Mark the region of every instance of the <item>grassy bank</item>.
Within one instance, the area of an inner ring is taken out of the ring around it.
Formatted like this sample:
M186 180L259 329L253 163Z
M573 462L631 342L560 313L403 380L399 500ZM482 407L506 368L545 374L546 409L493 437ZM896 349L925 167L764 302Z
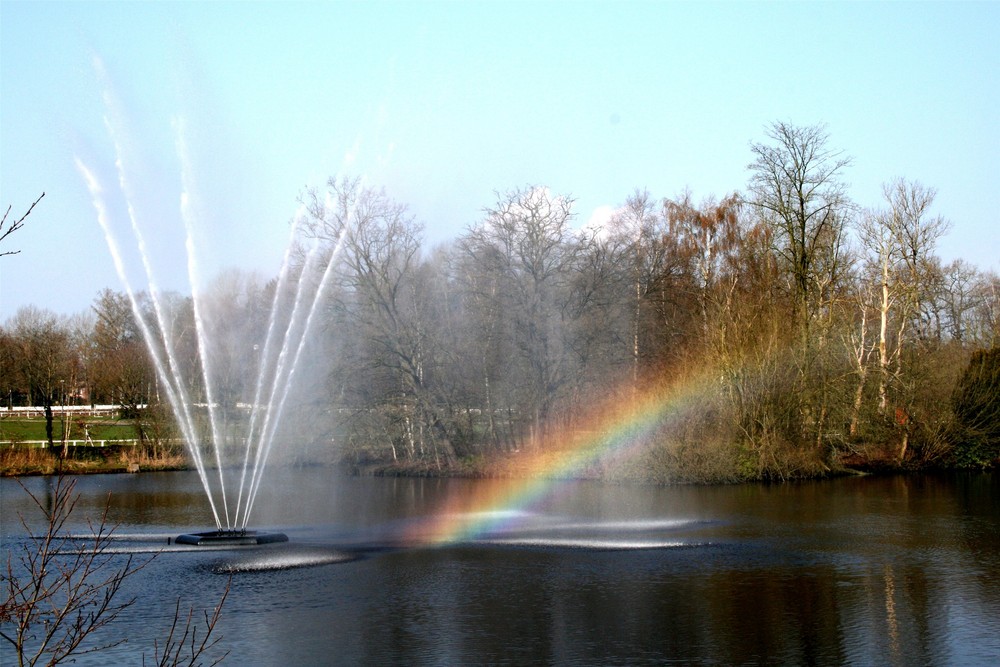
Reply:
M165 446L154 452L150 447L137 446L137 425L134 420L109 417L73 415L66 419L59 415L52 421L53 448L43 444L47 439L45 418L41 417L24 417L4 415L0 422L0 476L41 475L53 474L58 470L70 474L130 472L146 470L176 470L189 468L187 457L176 447ZM69 443L67 456L61 457L64 442Z
M0 449L0 476L51 475L61 469L66 474L116 473L151 471L181 470L189 468L187 457L181 454L165 454L154 456L138 447L111 447L100 449L86 448L91 451L75 451L69 456L61 459L58 449L14 447L6 446Z

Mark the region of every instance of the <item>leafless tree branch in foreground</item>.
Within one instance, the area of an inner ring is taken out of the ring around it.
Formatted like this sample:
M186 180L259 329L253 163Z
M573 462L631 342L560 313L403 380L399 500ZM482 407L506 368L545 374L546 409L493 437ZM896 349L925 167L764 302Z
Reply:
M125 581L147 566L152 558L137 563L131 555L125 556L109 552L116 526L109 525L110 496L96 524L88 521L90 535L82 539L67 532L67 523L80 496L75 493L75 481L58 474L49 492L42 497L21 486L45 517L45 527L40 531L32 528L23 516L18 516L26 534L21 552L15 557L14 550L9 551L6 565L0 572L0 586L4 594L0 606L0 636L13 650L19 667L27 665L54 665L118 646L127 639L93 635L117 619L134 604L136 598L121 599L121 590ZM200 639L192 608L182 626L179 600L170 630L162 648L154 643L156 665L200 665L202 657L219 642L219 636L213 634L229 589L229 584L211 616L206 612L206 631ZM209 664L217 665L225 654Z
M8 223L8 217L12 207L10 204L0 220L0 242L3 242L9 235L22 228L26 219L31 213L34 208L45 195L44 191L31 205L27 211L18 219ZM0 251L0 256L17 254L21 250L13 250L11 251Z

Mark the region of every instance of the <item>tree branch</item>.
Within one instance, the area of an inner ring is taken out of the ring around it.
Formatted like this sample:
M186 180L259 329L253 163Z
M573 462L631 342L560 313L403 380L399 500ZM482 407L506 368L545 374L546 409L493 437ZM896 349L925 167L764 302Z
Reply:
M23 227L25 219L30 215L34 208L41 200L45 195L44 191L31 205L27 211L18 219L12 222L4 229L12 207L9 205L3 216L0 220L0 243L13 233ZM4 251L0 252L0 256L19 254L20 250L13 250L11 251Z

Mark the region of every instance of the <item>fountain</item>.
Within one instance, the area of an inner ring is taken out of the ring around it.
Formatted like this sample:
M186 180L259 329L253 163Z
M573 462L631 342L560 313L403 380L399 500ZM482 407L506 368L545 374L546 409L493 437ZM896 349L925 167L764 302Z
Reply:
M137 195L130 177L130 155L124 150L113 95L105 94L110 118L106 123L114 149L118 187L109 195L118 198L127 214L114 219L113 204L95 170L78 157L77 167L85 181L119 277L128 296L133 314L155 367L159 391L165 395L203 487L215 522L215 530L180 535L175 542L192 545L234 545L263 544L287 541L287 535L249 530L248 526L271 450L312 330L342 244L336 243L332 249L315 241L294 270L292 258L298 219L293 221L291 237L285 251L270 310L263 343L253 344L257 359L253 396L245 405L249 412L237 461L223 461L224 450L232 450L233 435L224 428L213 365L220 342L212 337L225 327L213 326L200 286L199 265L195 241L197 216L192 201L192 174L181 121L173 125L181 175L179 217L182 222L188 281L191 290L198 368L193 372L182 365L164 294L158 288L149 245L140 221L142 198ZM135 283L126 267L126 258L113 227L115 221L130 232L136 252L128 258L142 266L140 273L150 305L144 310ZM201 400L197 405L190 393L190 387L201 384ZM207 413L207 430L197 415Z
M182 534L174 540L178 544L201 546L210 546L235 545L240 546L287 542L288 538L285 534L274 532L261 532L249 530L218 530L188 534Z

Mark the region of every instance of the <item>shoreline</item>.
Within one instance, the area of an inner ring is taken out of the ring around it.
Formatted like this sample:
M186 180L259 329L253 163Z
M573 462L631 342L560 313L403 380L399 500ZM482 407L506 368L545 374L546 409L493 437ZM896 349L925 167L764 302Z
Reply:
M298 464L305 467L324 466L352 476L365 477L500 479L557 479L602 481L616 483L655 485L722 484L812 480L838 477L904 473L930 469L903 466L885 461L841 462L819 474L801 475L782 480L718 477L712 478L679 470L669 475L640 475L591 467L555 472L526 468L514 457L476 457L442 465L422 461L369 463L321 462L302 462ZM29 457L0 453L0 477L27 477L57 475L128 474L186 471L195 469L186 456L180 455L151 458L146 457L106 459L60 459L57 455L46 451L33 453Z
M160 472L190 470L194 469L185 456L165 456L161 458L144 457L107 459L89 458L78 459L72 457L63 459L56 454L46 451L41 452L35 451L27 455L7 452L0 453L0 477L21 477L44 476L60 474L69 475L108 474L138 474L142 472Z

